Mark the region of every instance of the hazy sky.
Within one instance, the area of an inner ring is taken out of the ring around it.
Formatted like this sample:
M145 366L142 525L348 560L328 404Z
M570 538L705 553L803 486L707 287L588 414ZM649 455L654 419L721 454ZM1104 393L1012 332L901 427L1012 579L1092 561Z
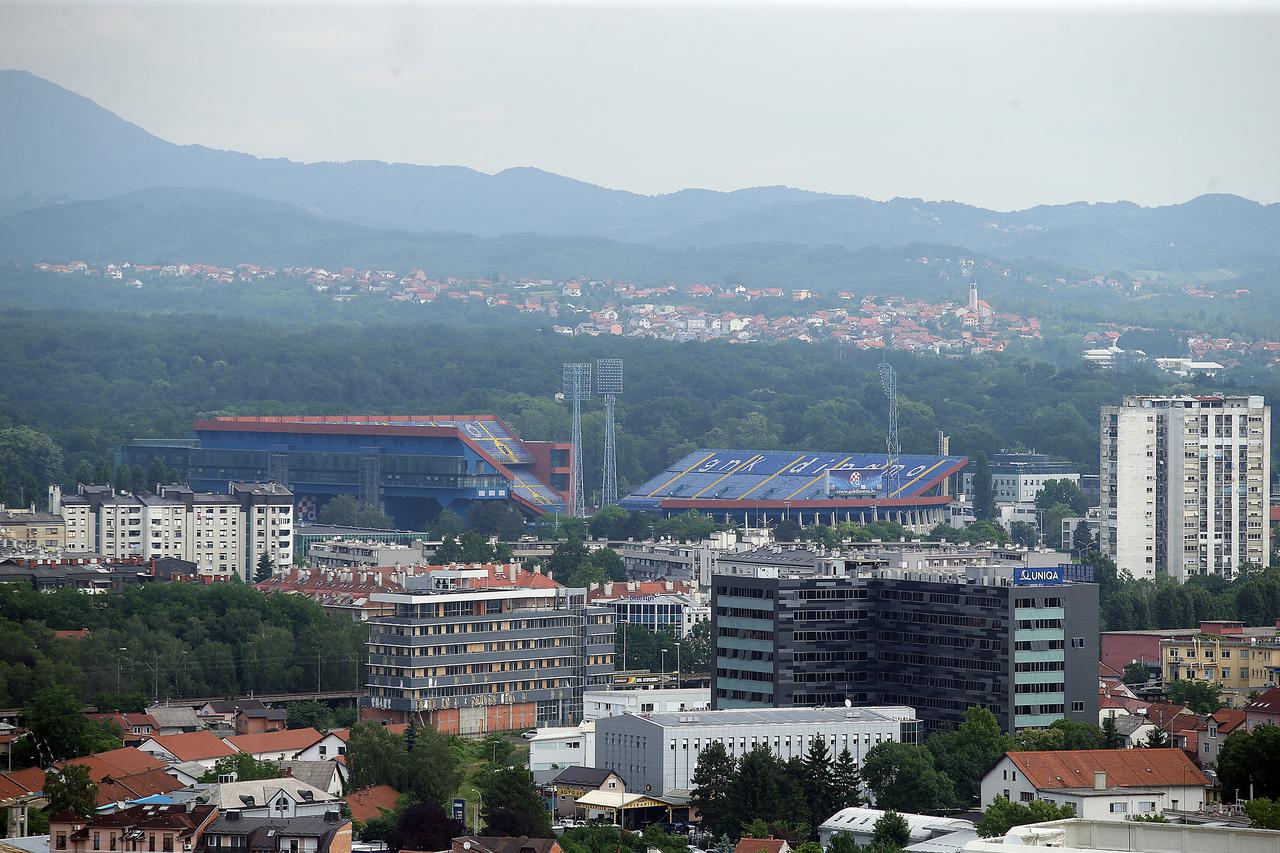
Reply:
M1146 204L1175 203L1205 192L1231 192L1268 202L1280 200L1280 12L1280 3L1041 3L976 5L939 3L776 5L741 4L409 5L261 6L181 3L0 4L0 66L26 69L80 93L167 140L309 161L367 159L470 166L488 173L523 164L618 188L653 194L693 186L721 189L780 184L880 198L903 196L959 200L1005 209L1047 202L1127 198Z

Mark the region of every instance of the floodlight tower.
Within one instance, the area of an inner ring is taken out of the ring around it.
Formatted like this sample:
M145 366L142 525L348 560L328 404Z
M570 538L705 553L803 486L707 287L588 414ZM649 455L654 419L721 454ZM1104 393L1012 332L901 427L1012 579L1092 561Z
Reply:
M897 475L895 470L900 452L898 428L899 414L895 371L888 362L880 362L879 369L883 389L888 401L888 430L886 440L887 457L884 477L882 481L886 497L893 496Z
M591 395L591 363L564 363L563 368L563 387L565 396L571 401L572 411L572 442L573 449L572 478L573 504L570 508L570 512L573 516L582 517L586 515L583 479L582 456L581 402Z
M623 361L619 359L598 359L595 363L595 374L596 392L604 396L605 404L605 424L603 478L601 506L615 505L618 499L616 460L615 406L617 396L623 392Z

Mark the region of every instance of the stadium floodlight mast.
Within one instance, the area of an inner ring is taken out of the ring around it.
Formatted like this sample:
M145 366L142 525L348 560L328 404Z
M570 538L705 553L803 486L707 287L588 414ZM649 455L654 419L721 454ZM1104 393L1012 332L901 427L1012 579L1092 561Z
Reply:
M573 504L570 508L571 515L581 518L586 515L583 479L582 454L581 402L591 395L591 363L564 363L563 368L563 387L565 396L570 400L572 408L572 437L571 441L573 449L572 478Z
M882 481L886 498L894 495L894 485L897 477L896 471L900 449L898 426L899 416L896 377L895 371L888 362L880 362L879 369L883 389L888 401L888 429L886 439L887 454L885 472Z
M596 392L605 398L605 424L603 478L601 506L615 505L618 501L616 457L615 405L617 396L621 394L623 389L623 361L619 359L598 359L595 363L595 374Z

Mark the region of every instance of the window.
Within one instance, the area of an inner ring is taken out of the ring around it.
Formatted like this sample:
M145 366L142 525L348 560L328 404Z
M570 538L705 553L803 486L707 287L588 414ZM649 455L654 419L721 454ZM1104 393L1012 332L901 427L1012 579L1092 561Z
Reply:
M62 850L67 849L67 838L65 833L58 833L55 842L55 849Z
M1085 638L1081 637L1073 637L1071 641L1071 647L1081 649L1085 648Z
M1110 812L1114 814L1117 813L1124 813L1128 812L1127 803L1121 802L1114 802L1110 804Z
M101 850L100 833L96 830L93 834L93 850Z
M1020 802L1032 802L1035 798L1033 792L1020 792Z
M1073 701L1071 704L1071 708L1072 712L1084 712L1084 701Z
M1156 809L1156 803L1153 801L1140 801L1137 805L1138 812L1145 813L1153 813Z

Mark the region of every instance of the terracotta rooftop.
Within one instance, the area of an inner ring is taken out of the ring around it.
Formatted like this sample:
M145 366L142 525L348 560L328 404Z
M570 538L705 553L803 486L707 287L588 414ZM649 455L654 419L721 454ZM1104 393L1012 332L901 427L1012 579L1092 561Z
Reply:
M366 822L377 817L384 811L391 812L395 810L400 793L390 786L384 784L366 788L348 795L346 799L352 818L357 821Z
M313 728L308 727L299 729L286 730L256 734L233 736L226 739L237 751L255 754L273 752L298 752L322 739L325 736Z
M1094 788L1094 772L1106 772L1106 787L1115 788L1135 787L1142 788L1167 786L1208 785L1208 780L1181 749L1142 749L1041 751L1037 752L1010 752L1006 755L1023 773L1026 779L1039 789L1060 788Z
M235 754L236 750L210 731L195 731L154 737L150 739L181 761L195 761L220 758Z

